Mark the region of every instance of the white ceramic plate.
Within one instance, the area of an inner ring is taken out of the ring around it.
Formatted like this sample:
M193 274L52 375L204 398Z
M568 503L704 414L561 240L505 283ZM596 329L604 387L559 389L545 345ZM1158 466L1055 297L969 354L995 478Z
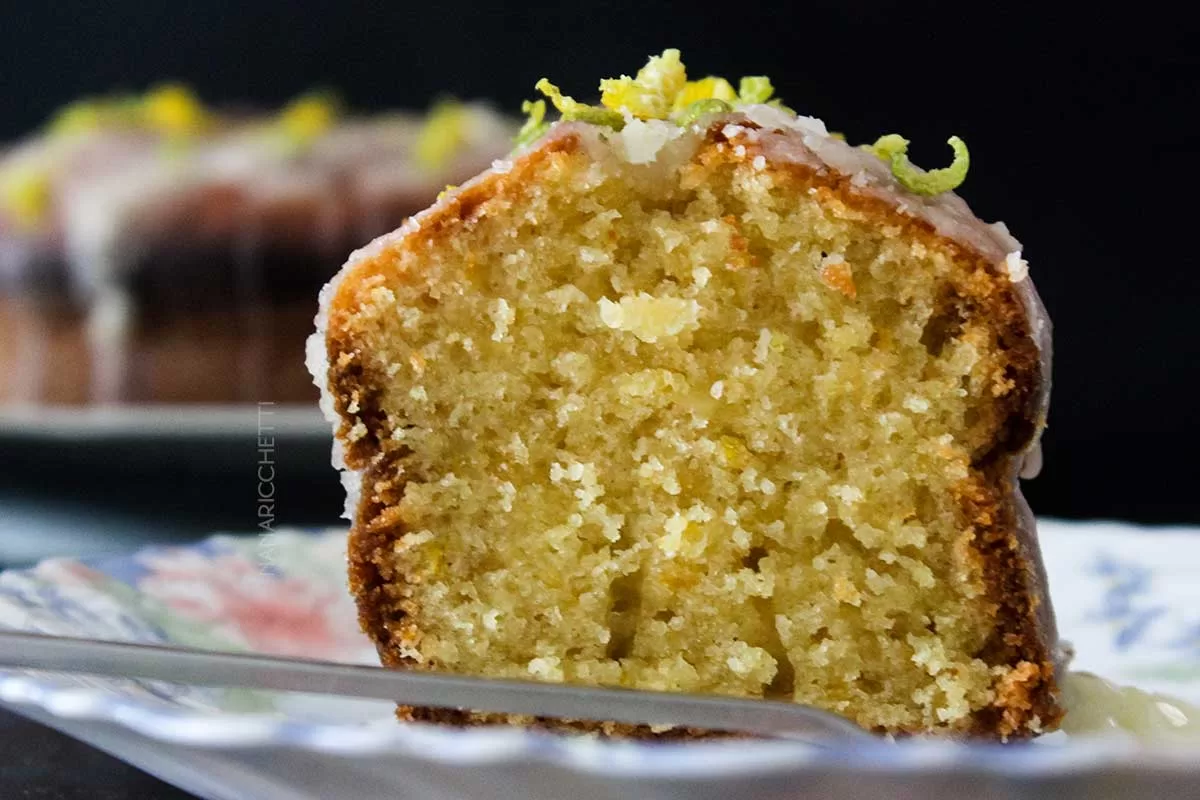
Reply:
M1200 777L1199 750L1180 745L1148 747L1129 740L1045 738L1034 744L1004 747L916 741L821 748L789 743L748 741L675 744L610 742L508 729L456 729L395 723L389 704L290 694L180 687L161 683L0 672L0 703L74 735L205 798L544 798L673 797L704 798L911 797L986 800L1053 791L1057 800L1137 794L1187 795ZM59 560L0 576L0 626L49 633L368 662L375 653L358 631L343 580L343 530L314 533L282 532L259 538L219 536L188 547L146 549L128 557L87 561ZM1200 702L1200 530L1147 530L1118 525L1042 522L1042 539L1061 630L1078 648L1077 667Z

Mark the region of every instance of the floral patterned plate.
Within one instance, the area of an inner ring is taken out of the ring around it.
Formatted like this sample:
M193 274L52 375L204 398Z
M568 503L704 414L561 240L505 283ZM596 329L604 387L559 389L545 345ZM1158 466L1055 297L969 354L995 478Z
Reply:
M1158 792L1189 793L1200 776L1196 749L1142 745L1126 739L1069 739L1056 733L1032 745L1002 747L921 741L826 747L753 741L677 744L610 742L508 729L455 729L395 723L390 704L297 694L187 687L154 682L0 671L0 701L14 710L74 735L205 798L484 798L729 797L956 797L967 787L976 800L1052 791L1065 798ZM372 663L376 654L357 628L344 581L344 531L280 532L259 537L217 536L192 546L146 549L128 557L85 561L57 560L0 575L0 626L46 633ZM1122 525L1043 522L1040 533L1062 634L1076 645L1078 667L1200 703L1200 530L1140 529Z

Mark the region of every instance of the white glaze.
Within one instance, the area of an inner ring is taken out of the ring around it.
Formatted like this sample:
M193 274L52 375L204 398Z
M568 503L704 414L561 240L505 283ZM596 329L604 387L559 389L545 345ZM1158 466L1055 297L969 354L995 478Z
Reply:
M1200 709L1180 699L1116 684L1087 672L1071 671L1066 674L1061 682L1066 713L1061 728L1069 735L1123 734L1147 741L1158 741L1185 738L1193 740L1200 735Z

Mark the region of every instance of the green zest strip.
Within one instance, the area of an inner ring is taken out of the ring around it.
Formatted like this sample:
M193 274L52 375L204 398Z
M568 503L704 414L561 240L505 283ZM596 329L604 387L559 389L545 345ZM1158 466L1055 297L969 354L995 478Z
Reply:
M748 76L742 78L739 83L738 98L742 104L758 104L765 103L770 99L774 92L771 81L766 76Z
M568 96L564 96L556 85L552 84L545 78L541 78L534 87L546 96L560 113L564 121L577 121L609 127L619 132L625 125L624 116L619 112L612 110L580 103Z
M908 140L897 134L890 134L881 137L872 145L867 148L881 159L890 162L892 173L905 189L921 195L932 196L955 189L965 181L970 162L968 149L961 138L953 136L947 141L954 153L954 159L948 167L926 171L921 171L907 159Z
M732 110L732 106L726 101L714 98L696 100L690 104L675 118L678 125L685 126L694 122L702 116L719 113L726 113Z
M527 114L527 118L513 141L518 147L527 145L541 138L550 127L550 123L545 121L546 107L545 100L530 101L526 100L522 104L522 112Z

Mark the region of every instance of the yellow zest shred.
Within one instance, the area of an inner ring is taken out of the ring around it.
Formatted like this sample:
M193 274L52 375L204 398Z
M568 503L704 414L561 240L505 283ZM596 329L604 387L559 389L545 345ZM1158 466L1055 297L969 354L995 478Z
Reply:
M130 95L79 100L64 107L53 117L48 127L51 136L72 136L109 128L128 128L148 130L174 140L186 139L204 132L213 122L212 116L192 91L178 82L159 85L142 96Z
M320 90L304 94L294 99L279 113L278 126L290 143L300 147L307 146L332 128L341 114L341 102L335 93L325 90Z
M204 106L190 89L178 83L167 83L152 90L142 99L140 112L141 122L149 129L174 139L183 139L192 137L204 131L211 123L210 115Z
M418 164L427 169L437 169L446 165L466 140L467 125L469 118L467 108L460 102L452 98L438 101L430 112L418 136L413 153Z
M0 206L17 225L23 228L33 228L42 220L49 209L50 201L50 178L47 170L34 165L24 165L0 175Z
M672 111L679 112L683 111L699 101L714 99L728 103L732 103L738 100L738 95L730 83L724 78L710 76L696 81L688 81L675 98Z
M535 87L547 97L565 121L581 121L621 131L629 117L646 120L669 120L679 125L689 125L706 115L731 111L750 104L765 103L790 111L776 100L770 100L774 90L769 79L760 75L741 78L738 91L726 78L715 76L689 81L678 49L667 49L657 56L651 56L635 77L625 75L600 81L601 106L587 105L563 94L557 86L543 77ZM529 117L515 139L517 146L527 145L537 140L549 129L544 101L527 102L521 108Z
M663 51L662 56L652 56L646 65L639 70L636 77L622 76L618 78L605 79L600 82L601 102L605 107L618 112L625 111L640 119L665 119L673 109L677 96L684 91L687 84L686 70L680 58L680 50L671 48Z
M890 162L892 173L905 189L921 195L931 196L955 189L963 183L969 169L969 151L961 138L953 136L947 141L954 153L953 162L947 167L922 172L907 159L908 140L897 134L889 134L881 137L867 149L883 160Z

